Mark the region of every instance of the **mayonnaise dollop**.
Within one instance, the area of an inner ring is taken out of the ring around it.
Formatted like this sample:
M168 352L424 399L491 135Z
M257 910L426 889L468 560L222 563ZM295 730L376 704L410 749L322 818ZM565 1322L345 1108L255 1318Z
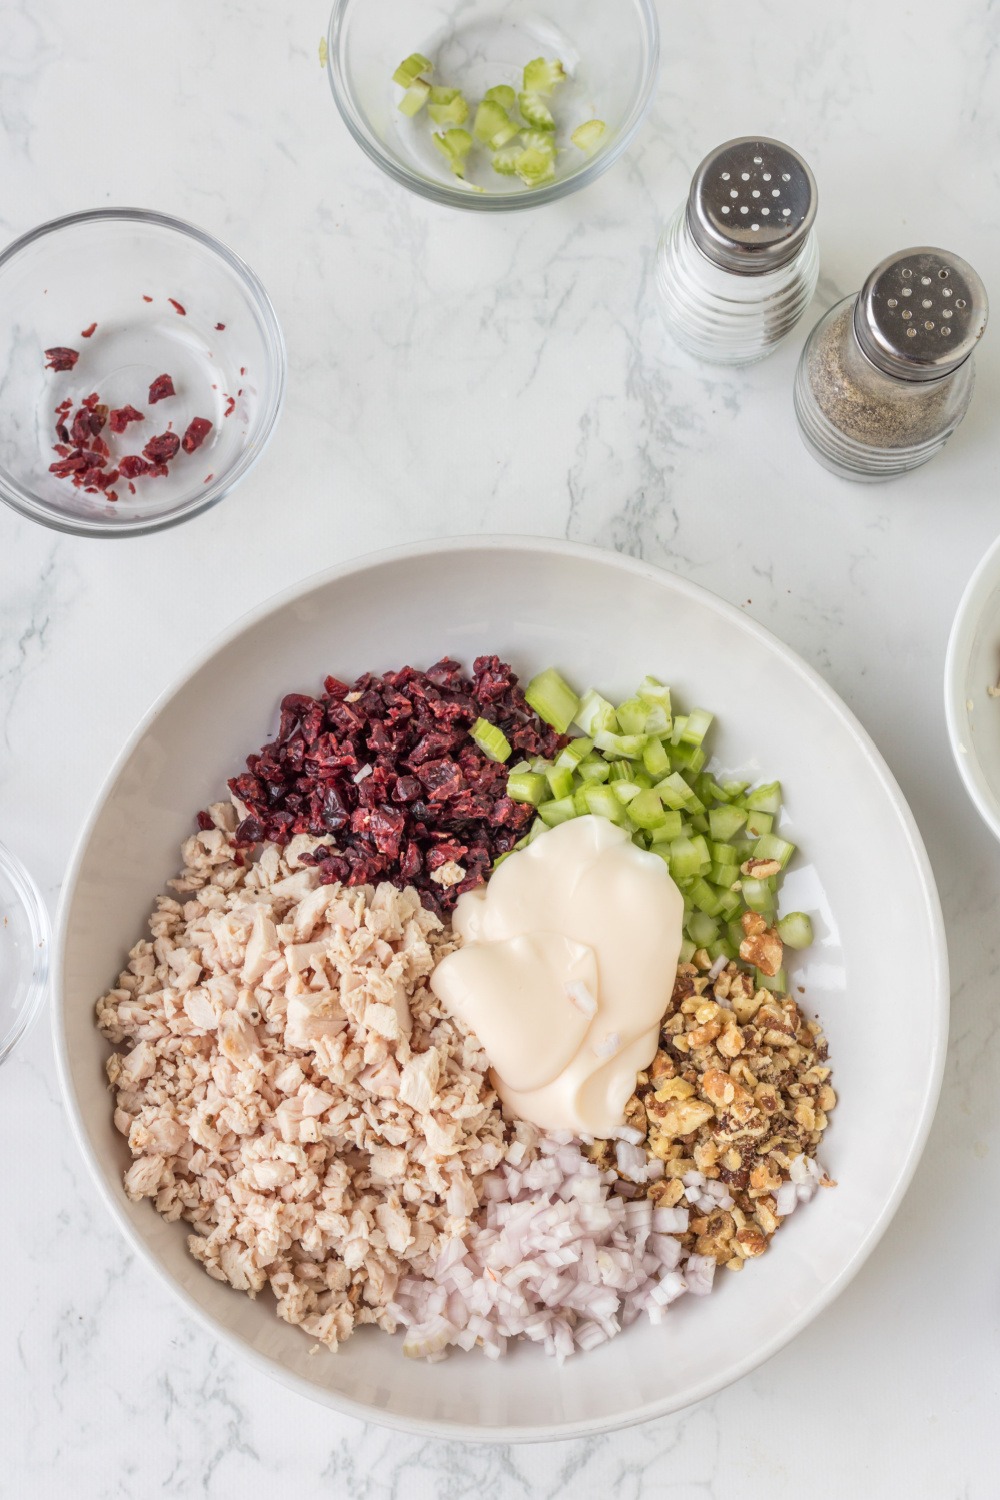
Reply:
M475 1032L490 1059L499 1096L510 1114L543 1127L604 1138L619 1128L638 1073L655 1056L660 1022L672 992L682 936L683 899L663 860L636 847L626 832L604 818L585 816L562 823L504 861L486 886L460 897L452 923L464 944L437 965L429 982L444 1008Z

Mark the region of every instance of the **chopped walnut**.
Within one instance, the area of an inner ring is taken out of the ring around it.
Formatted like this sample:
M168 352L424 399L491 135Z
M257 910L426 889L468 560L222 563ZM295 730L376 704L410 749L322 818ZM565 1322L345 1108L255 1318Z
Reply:
M783 943L776 930L768 927L761 915L746 911L741 919L745 935L739 949L740 957L745 963L752 964L763 973L772 978L781 968L783 956Z

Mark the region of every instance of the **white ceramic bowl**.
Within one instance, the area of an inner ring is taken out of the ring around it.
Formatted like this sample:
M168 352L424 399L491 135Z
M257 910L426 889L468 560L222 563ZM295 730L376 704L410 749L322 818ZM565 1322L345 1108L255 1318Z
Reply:
M944 683L946 724L952 752L967 792L987 826L1000 840L1000 699L991 697L987 690L1000 682L1000 537L983 557L964 591L952 627L947 650Z
M130 1244L214 1334L302 1393L352 1414L425 1433L478 1440L534 1440L587 1435L662 1415L719 1389L775 1353L842 1290L874 1247L900 1202L925 1141L938 1094L947 1028L947 961L939 904L921 839L898 788L866 733L822 680L765 630L700 588L638 561L561 542L500 538L427 544L356 561L313 579L251 614L204 654L145 717L112 770L78 844L61 909L56 1014L58 1053L70 1118L105 1201ZM614 1341L559 1368L532 1345L495 1364L474 1352L430 1367L403 1358L398 1340L366 1328L335 1356L310 1354L310 1339L278 1320L266 1296L252 1301L210 1279L186 1253L184 1225L163 1223L148 1203L130 1204L120 1186L128 1151L113 1127L103 1068L108 1049L93 1025L93 1001L113 981L201 806L224 791L225 780L269 734L283 692L316 689L324 676L430 663L447 651L467 662L483 651L500 653L525 675L555 663L576 683L623 695L648 671L674 684L679 698L717 711L716 749L725 769L784 781L788 833L804 850L787 876L786 901L816 913L817 943L794 974L827 1029L840 1099L822 1156L839 1187L823 1193L784 1228L770 1253L705 1299L684 1299L661 1327L638 1324ZM900 1032L896 996L907 996L908 1025ZM893 1058L893 1088L885 1088L885 1058Z

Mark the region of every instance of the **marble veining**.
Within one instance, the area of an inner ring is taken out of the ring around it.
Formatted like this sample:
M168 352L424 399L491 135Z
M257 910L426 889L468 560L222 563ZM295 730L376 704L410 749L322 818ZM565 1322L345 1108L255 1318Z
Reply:
M7 1142L0 1321L0 1498L295 1495L343 1500L620 1500L838 1500L849 1494L934 1500L992 1500L999 1348L996 1331L999 1028L997 1023L999 851L965 798L948 756L940 699L946 633L964 582L996 531L999 328L987 332L970 416L940 459L889 488L850 487L813 465L797 438L790 396L795 363L808 327L892 248L938 242L972 260L1000 304L1000 9L971 0L881 7L855 0L815 11L790 0L747 0L742 6L661 5L665 58L655 107L628 155L593 188L536 212L484 219L425 204L383 178L351 142L335 114L316 53L326 5L245 0L169 10L110 0L85 14L66 0L0 6L0 241L64 211L134 202L185 216L229 241L263 276L284 327L291 359L287 410L265 459L235 496L190 525L148 539L106 544L60 537L0 512L0 836L28 862L53 905L77 830L107 767L140 714L192 653L244 609L316 568L381 545L459 532L520 531L600 543L668 566L716 591L777 632L828 678L874 735L914 807L943 893L954 978L953 1031L941 1111L916 1179L885 1239L838 1303L767 1366L700 1406L658 1423L585 1442L480 1449L407 1437L312 1406L244 1365L184 1314L113 1230L68 1136L44 1024L0 1074L0 1124ZM743 372L701 367L672 347L659 322L652 271L656 241L702 155L724 138L754 130L788 139L811 163L820 187L821 284L804 322L772 358ZM906 995L887 996L905 1026Z

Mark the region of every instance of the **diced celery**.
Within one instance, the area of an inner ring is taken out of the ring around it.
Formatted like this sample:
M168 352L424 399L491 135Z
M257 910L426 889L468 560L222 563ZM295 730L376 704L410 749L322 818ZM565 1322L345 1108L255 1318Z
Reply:
M648 706L634 698L626 700L617 706L616 711L621 731L626 734L645 734L648 714Z
M682 837L684 833L684 821L680 812L672 810L663 810L663 822L656 828L655 837L655 843L668 843L673 840Z
M433 72L433 66L430 60L421 54L415 53L404 60L398 67L393 75L393 81L407 90L413 82L420 74Z
M532 758L530 764L530 768L533 772L544 775L551 769L553 762L542 756L537 756Z
M554 154L532 148L523 150L519 153L516 163L516 173L527 187L539 186L555 177L555 161Z
M587 798L587 788L585 784L577 787L573 793L573 801L577 816L586 816L591 812Z
M783 967L773 976L766 975L759 967L755 972L755 983L757 987L773 992L787 992L787 974Z
M696 877L701 875L708 869L710 861L704 859L702 851L693 839L682 836L671 843L670 854L671 872L676 879Z
M776 781L771 783L761 785L747 795L746 800L747 807L752 811L764 812L775 816L781 811L781 783Z
M742 894L738 891L729 890L719 892L719 906L720 914L727 921L733 918L741 911L743 903Z
M689 939L685 938L681 941L679 956L679 962L684 963L689 963L694 954L697 950L697 945Z
M675 810L689 809L697 800L692 790L677 771L673 773L656 784L654 788L667 808Z
M567 796L560 799L544 802L539 806L538 815L548 827L554 827L577 816L575 805L572 796Z
M598 119L593 119L578 126L571 134L571 140L580 150L589 153L595 150L606 130L606 126L604 122Z
M696 746L701 745L708 730L713 722L714 716L705 710L697 708L689 712L680 737L680 743Z
M478 106L472 131L477 139L495 151L508 144L519 131L519 127L511 121L505 110L494 100L484 99Z
M527 803L537 807L548 794L548 784L545 776L528 771L524 772L512 773L508 776L506 788L507 795L512 801Z
M637 695L645 701L661 705L669 716L672 712L670 688L654 677L646 675L640 684Z
M813 929L811 920L807 913L800 912L792 912L783 917L777 924L778 934L786 946L795 950L801 950L809 947L813 941Z
M756 839L771 832L773 825L773 815L764 812L754 811L747 814L746 830L748 834Z
M549 60L537 57L524 67L523 84L526 91L547 96L551 93L554 87L566 79L566 73L561 60Z
M688 918L685 925L688 936L700 947L706 947L718 938L719 928L717 921L706 913L696 909Z
M708 945L707 949L709 956L714 962L721 957L730 962L734 960L737 955L728 939L719 938Z
M655 738L649 738L644 748L642 759L646 770L654 776L663 777L670 772L671 767L669 754L659 739Z
M707 816L703 814L696 814L691 818L692 827L700 834L708 835L709 830L709 825Z
M502 763L510 758L512 747L501 729L481 716L473 725L470 731L471 738L489 759Z
M665 821L666 815L661 802L655 791L643 789L629 804L629 815L641 829L658 829Z
M745 935L743 932L741 922L731 917L726 917L726 928L729 941L734 948L736 954L738 957L740 947Z
M640 759L645 745L645 736L636 734L629 735L619 734L606 730L599 730L594 737L596 748L609 755L631 759Z
M514 88L508 85L499 85L486 89L484 96L485 101L496 102L508 114L513 110L516 104L516 92Z
M461 125L467 120L469 112L468 104L459 89L436 86L431 86L428 104L428 114L435 123Z
M725 889L730 888L738 878L738 867L713 860L708 875L709 880L715 885Z
M786 867L795 851L795 845L790 843L771 833L767 833L758 839L754 851L754 858L776 860L780 863L782 870Z
M728 780L722 783L723 789L726 795L729 800L734 800L741 797L746 790L749 783L731 780Z
M430 85L420 78L415 78L407 88L398 104L398 110L408 117L414 117L424 106L429 98L430 90Z
M577 776L587 783L598 783L608 781L611 767L609 763L598 757L589 756L577 767Z
M544 721L551 725L560 733L566 733L580 707L580 700L558 672L550 667L532 679L525 690L525 699Z
M501 175L512 176L516 175L517 169L517 161L521 153L521 144L507 145L493 153L492 160L493 170Z
M659 703L647 703L647 716L645 728L645 732L650 735L661 736L669 736L672 726L672 720L668 709Z
M519 92L518 97L518 107L524 120L532 129L546 131L555 131L555 120L544 100L539 94L531 92Z
M557 768L575 771L579 765L590 753L594 747L594 740L581 736L571 740L557 756L554 763Z
M618 782L634 782L634 769L630 762L623 760L617 760L608 763L609 771L608 779L612 784Z
M554 766L547 773L547 779L554 799L561 799L570 795L574 788L574 777L572 771Z
M588 689L581 698L574 720L586 736L593 736L600 730L616 731L619 727L617 717L613 705L593 689Z
M586 789L586 801L591 813L597 816L602 816L617 824L624 826L627 820L624 808L611 787L598 784L587 784Z
M549 153L554 158L557 152L554 135L550 132L528 128L521 131L521 137L524 148Z
M704 878L699 877L693 881L686 895L693 906L713 917L718 915L721 909L721 903L720 894L712 888Z
M767 880L759 880L748 877L744 877L741 883L744 902L749 909L762 915L769 916L774 914L776 907L776 899L771 883Z
M636 786L635 781L614 781L607 783L623 807L628 807L629 803L642 792L642 786Z
M465 176L465 163L472 146L472 138L468 132L460 128L451 128L443 134L433 134L432 139L434 144L448 160L455 175L461 177Z
M729 840L740 830L746 821L747 814L740 809L727 805L711 808L708 815L712 839L722 842Z
M548 831L548 826L539 815L533 821L527 837L527 842L530 843L535 841L539 837Z
M707 804L725 804L728 800L723 789L717 784L711 776L706 773L702 773L696 778L696 790L701 800Z
M734 873L740 862L737 854L732 845L722 842L718 842L713 839L709 846L713 861L722 864L733 867ZM709 820L711 825L711 814L709 814Z
M681 739L682 734L687 722L687 715L675 715L673 719L671 738L671 744L675 746L679 744Z
M706 753L700 746L685 744L675 746L672 752L672 760L675 766L688 770L694 773L700 772L706 762Z

